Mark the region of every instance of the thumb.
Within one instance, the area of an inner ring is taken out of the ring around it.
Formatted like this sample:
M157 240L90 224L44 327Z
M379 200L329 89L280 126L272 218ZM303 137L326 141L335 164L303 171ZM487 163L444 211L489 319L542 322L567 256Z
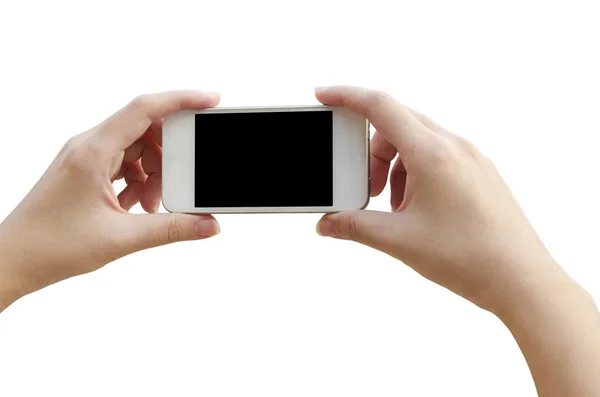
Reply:
M126 238L128 247L131 252L159 246L181 241L195 240L208 238L218 234L220 230L218 222L210 215L196 215L172 213L168 214L148 214L150 215L137 214L127 215L130 220Z
M356 210L358 211L348 211L324 216L317 225L317 232L323 236L355 241L371 247L391 254L391 250L399 238L398 234L401 230L401 223L397 221L400 214L374 211Z

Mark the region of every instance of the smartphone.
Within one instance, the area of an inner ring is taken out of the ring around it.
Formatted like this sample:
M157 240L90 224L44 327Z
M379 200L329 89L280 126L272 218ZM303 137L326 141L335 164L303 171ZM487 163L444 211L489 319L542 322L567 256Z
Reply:
M369 143L368 122L364 117L345 108L322 106L289 107L214 108L198 111L183 111L164 118L162 143L163 147L162 195L163 205L169 212L200 213L324 213L365 208L369 198Z

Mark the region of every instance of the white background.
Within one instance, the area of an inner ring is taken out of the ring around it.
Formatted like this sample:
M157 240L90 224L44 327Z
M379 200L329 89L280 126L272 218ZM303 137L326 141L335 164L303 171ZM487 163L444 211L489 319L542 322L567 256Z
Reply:
M191 88L223 91L223 105L313 104L312 86L346 82L383 89L457 133L469 138L494 160L556 259L599 300L600 294L598 235L600 193L597 162L600 106L600 27L596 1L409 1L191 1L128 1L76 2L56 1L0 1L1 217L5 217L33 185L68 137L96 124L138 94L168 89ZM532 396L536 393L525 363L510 334L496 318L422 278L399 262L359 245L319 238L313 231L318 215L237 216L219 216L223 234L207 241L178 244L132 255L89 275L74 278L24 298L0 315L0 396L398 396ZM387 190L370 208L388 209Z

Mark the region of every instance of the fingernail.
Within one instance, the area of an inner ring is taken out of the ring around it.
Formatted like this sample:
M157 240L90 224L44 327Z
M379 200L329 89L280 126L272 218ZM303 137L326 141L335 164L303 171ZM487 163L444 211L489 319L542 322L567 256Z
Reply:
M318 86L316 87L315 88L315 92L321 92L325 90L330 87L324 86Z
M340 237L339 232L336 226L333 221L327 219L323 219L318 223L317 228L317 233L322 236L327 237L337 238Z
M197 221L195 225L195 231L197 236L203 238L211 237L219 233L220 233L220 229L219 225L217 221L213 219L202 219Z

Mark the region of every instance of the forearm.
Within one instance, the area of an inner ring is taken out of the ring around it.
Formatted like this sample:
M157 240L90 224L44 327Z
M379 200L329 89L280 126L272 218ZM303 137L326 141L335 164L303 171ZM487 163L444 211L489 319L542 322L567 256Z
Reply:
M531 286L533 290L526 293L517 293L512 296L512 303L496 313L511 331L526 359L535 382L538 393L541 397L600 397L600 315L594 301L586 291L567 276L563 275Z

